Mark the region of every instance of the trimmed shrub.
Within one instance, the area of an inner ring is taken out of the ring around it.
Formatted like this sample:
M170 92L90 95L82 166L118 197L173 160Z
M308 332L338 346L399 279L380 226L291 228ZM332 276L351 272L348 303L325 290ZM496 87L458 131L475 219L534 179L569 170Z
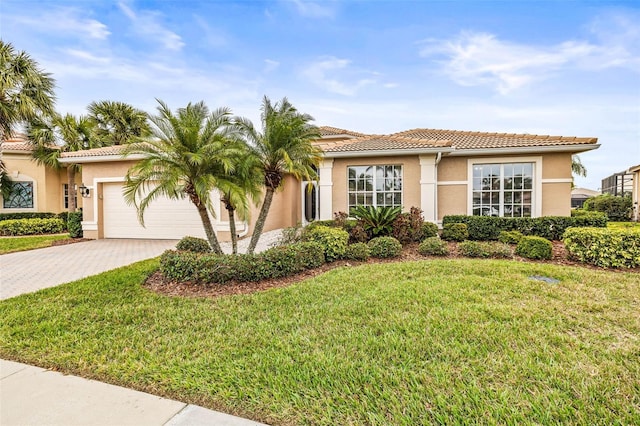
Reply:
M399 240L403 244L420 241L423 239L423 230L424 218L422 214L422 210L416 207L411 207L410 212L406 213L401 213L395 220L392 225L392 229L391 236Z
M563 236L564 243L570 255L577 260L602 267L623 268L635 268L640 267L640 229L636 228L616 229L586 228L569 228Z
M204 253L211 252L211 248L207 240L190 236L185 236L176 244L176 249L180 251L187 251L197 253Z
M183 252L172 250L167 250L160 256L160 270L166 278L170 280L183 282L188 281L195 281L198 259L198 254L191 252Z
M616 196L609 194L603 194L598 196L587 199L584 204L583 208L588 211L595 211L605 213L611 221L629 221L631 217L632 207L632 199L628 196Z
M469 233L466 224L462 223L448 223L443 226L442 239L449 241L464 241L469 237Z
M553 247L551 241L541 237L533 236L523 236L517 245L515 252L519 256L530 259L551 259L552 255L552 249Z
M80 211L65 213L65 215L67 218L67 225L66 227L69 233L71 238L83 238L83 232L82 225L81 223L83 219L83 214L81 210Z
M203 284L219 284L228 282L233 280L241 282L283 277L321 266L325 262L324 249L320 243L311 242L294 244L289 246L278 246L258 254L224 255L218 255L211 253L196 253L188 251L167 251L160 257L160 269L167 279L179 281L191 281Z
M421 237L423 240L427 238L436 237L438 236L438 232L439 230L437 224L430 222L423 222L422 226L421 227Z
M66 217L61 217L62 214L66 215L66 212L58 214L47 212L17 212L15 213L0 213L0 221L20 219L35 219L50 218L54 218L58 217L62 219L66 222Z
M349 234L349 242L353 244L358 242L365 243L370 240L371 237L364 227L363 223L359 221L352 226L348 227L347 231Z
M397 257L401 254L402 250L402 244L396 239L392 237L377 237L372 239L368 244L371 256L377 258L386 258Z
M64 222L58 218L35 218L33 219L21 219L5 220L0 223L0 235L7 236L16 236L63 233L66 228Z
M356 243L348 245L345 252L344 257L346 259L360 261L365 261L369 258L370 254L369 246L365 243Z
M537 218L529 218L525 217L511 218L484 216L475 216L451 215L443 217L443 226L452 223L463 223L467 225L469 235L469 239L482 241L489 240L497 240L501 231L511 231L516 230L525 235L533 235L552 240L560 240L564 232L567 228L576 226L583 227L606 227L607 223L607 218L602 215L588 215L572 217L556 216L549 216Z
M418 248L419 253L424 256L444 256L449 254L449 251L447 243L436 236L432 236L427 238L421 242Z
M521 232L517 231L501 231L499 234L498 241L499 241L506 244L516 244L522 239L523 235Z
M343 257L349 240L349 234L344 230L335 228L331 228L324 226L316 226L304 233L304 240L320 243L323 246L326 260L330 262L339 259Z
M511 247L507 244L499 242L492 242L465 241L458 244L458 248L462 256L478 258L511 258L512 254Z

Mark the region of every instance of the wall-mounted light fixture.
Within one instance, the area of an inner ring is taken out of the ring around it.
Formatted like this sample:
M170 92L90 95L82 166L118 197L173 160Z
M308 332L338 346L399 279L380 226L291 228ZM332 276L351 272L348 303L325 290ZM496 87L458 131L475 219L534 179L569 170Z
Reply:
M87 187L82 183L80 187L79 186L80 193L83 198L89 198L90 196L90 188Z

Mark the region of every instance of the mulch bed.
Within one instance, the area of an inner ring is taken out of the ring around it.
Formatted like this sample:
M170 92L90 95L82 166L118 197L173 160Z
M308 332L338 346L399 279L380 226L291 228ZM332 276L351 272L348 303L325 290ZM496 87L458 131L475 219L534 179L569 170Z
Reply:
M455 243L449 242L450 255L443 257L426 257L418 254L418 243L405 246L400 257L391 259L378 259L370 258L367 262L349 261L344 260L325 264L318 268L287 277L265 280L258 282L230 282L223 284L214 284L206 285L189 282L178 282L167 280L160 271L153 273L147 280L144 285L148 289L159 294L182 297L207 297L212 298L229 295L244 294L287 286L322 274L333 269L341 267L350 267L364 264L385 263L435 259L450 259L461 258ZM552 259L545 261L535 261L515 256L512 260L524 262L533 262L582 267L599 270L608 270L599 267L574 261L570 259L563 243L559 241L554 241ZM640 269L626 269L625 272L640 272Z

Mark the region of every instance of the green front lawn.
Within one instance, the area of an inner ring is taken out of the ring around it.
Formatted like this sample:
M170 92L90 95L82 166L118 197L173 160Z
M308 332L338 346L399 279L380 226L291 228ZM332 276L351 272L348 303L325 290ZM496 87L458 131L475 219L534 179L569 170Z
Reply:
M640 222L608 222L606 226L610 229L627 229L631 228L636 229L640 229Z
M0 237L0 254L43 248L51 246L54 241L56 241L70 238L68 233L66 234L44 235L12 237Z
M143 390L274 424L407 424L443 423L640 424L640 314L640 278L639 274L521 262L456 259L343 267L289 287L247 295L207 299L170 298L153 294L139 285L158 265L156 259L0 303L0 356ZM530 279L535 274L561 280L556 285Z

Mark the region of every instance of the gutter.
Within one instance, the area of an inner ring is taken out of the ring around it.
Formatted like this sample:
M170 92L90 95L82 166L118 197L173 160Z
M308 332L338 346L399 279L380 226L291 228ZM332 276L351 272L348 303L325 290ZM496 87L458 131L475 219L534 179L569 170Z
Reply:
M441 155L445 153L449 154L454 152L456 148L433 147L435 148L423 148L401 149L394 150L390 149L382 150L364 150L356 151L334 152L324 152L324 158L343 158L366 157L404 156L407 155L432 154Z
M140 154L133 154L129 156L125 157L119 154L114 155L87 156L69 157L63 157L58 160L60 163L71 164L93 163L96 162L112 162L129 161L138 160L146 158L146 157Z

